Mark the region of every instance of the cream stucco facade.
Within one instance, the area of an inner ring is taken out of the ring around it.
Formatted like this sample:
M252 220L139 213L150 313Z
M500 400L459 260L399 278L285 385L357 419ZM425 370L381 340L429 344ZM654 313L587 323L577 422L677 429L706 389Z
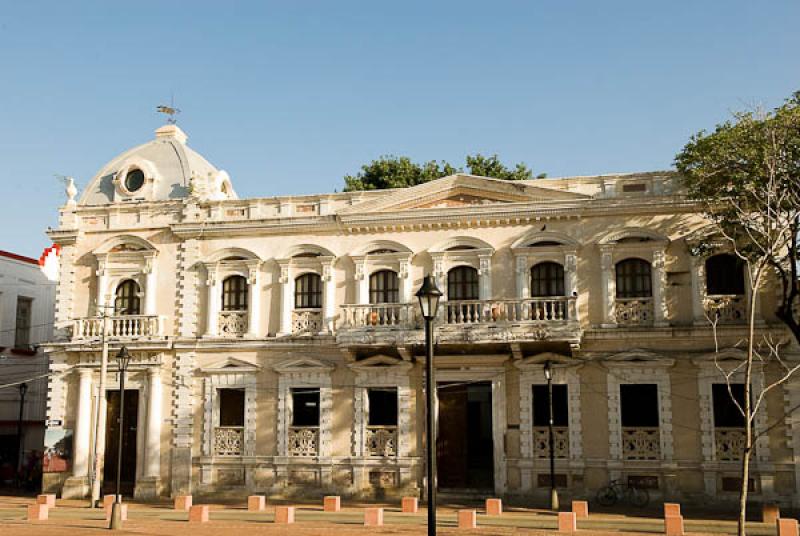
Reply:
M156 139L114 159L91 181L80 199L70 198L60 213L60 227L49 234L62 249L56 315L62 338L49 347L53 376L47 417L74 430L73 472L46 480L45 486L73 497L87 494L103 320L97 314L117 307L106 327L113 351L124 343L134 355L127 385L138 392L132 484L139 498L180 494L310 493L326 490L355 495L414 492L422 487L424 470L423 335L414 294L425 274L432 272L445 295L436 325L436 365L440 391L440 487L466 492L478 489L504 495L545 495L549 468L541 418L543 365L550 361L559 387L556 480L572 496L590 496L611 478L631 479L658 496L733 499L741 432L721 419L724 412L715 396L714 340L706 314L719 315L722 355L737 356L748 289L725 279L733 294L710 293L718 265L692 253L692 240L707 226L670 172L508 182L460 174L408 189L246 199L238 199L228 176L188 148L184 132L172 125L158 129ZM800 392L793 386L772 392L756 426L774 426L758 443L753 483L755 496L798 504L798 434L785 410L798 404ZM758 288L759 331L785 333L773 315L775 288ZM107 386L115 390L117 378L112 358Z

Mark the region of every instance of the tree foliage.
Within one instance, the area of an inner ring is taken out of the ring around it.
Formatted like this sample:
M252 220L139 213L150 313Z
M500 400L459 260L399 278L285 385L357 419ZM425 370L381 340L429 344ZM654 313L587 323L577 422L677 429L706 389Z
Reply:
M345 175L345 191L403 188L413 186L464 171L464 168L457 168L445 161L431 161L420 164L412 161L409 157L386 155L362 166L361 171L355 175ZM533 178L533 172L522 162L510 168L505 166L496 155L487 157L480 154L466 156L466 169L469 174L508 180L524 180ZM542 174L536 178L541 178L546 175Z

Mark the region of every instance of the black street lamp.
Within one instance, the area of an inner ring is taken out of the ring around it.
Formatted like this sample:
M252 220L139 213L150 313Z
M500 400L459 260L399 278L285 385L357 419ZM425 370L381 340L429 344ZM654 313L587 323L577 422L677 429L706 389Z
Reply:
M433 321L437 315L439 303L442 292L438 289L432 276L428 274L416 294L419 300L422 314L425 321L426 364L426 407L427 413L426 426L427 484L426 489L428 508L428 536L436 536L436 444L435 409L436 385L434 377L433 352Z
M112 506L112 510L109 529L118 529L122 528L121 496L121 476L122 460L124 425L124 390L125 374L131 359L131 357L125 345L123 345L116 356L120 378L120 387L119 426L118 449L116 480L116 491L115 500Z
M25 398L28 388L28 384L23 382L18 386L20 397L19 409L17 427L17 452L15 468L15 480L18 487L20 483L20 476L23 453L22 430L23 418L23 414Z
M544 365L544 374L547 381L548 389L549 417L549 424L548 428L549 444L550 474L551 500L551 510L555 511L559 510L559 501L555 478L555 463L554 440L554 420L553 397L551 361L546 361Z

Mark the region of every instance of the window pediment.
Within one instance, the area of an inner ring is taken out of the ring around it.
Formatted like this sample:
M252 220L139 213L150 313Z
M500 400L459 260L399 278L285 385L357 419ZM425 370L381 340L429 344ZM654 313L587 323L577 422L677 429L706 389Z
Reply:
M674 359L668 357L661 354L644 349L631 349L631 350L611 355L602 359L605 364L609 366L628 366L640 364L645 364L649 366L661 366L668 367L674 365Z
M283 361L272 368L280 374L299 373L329 373L334 370L335 366L327 362L311 358L294 358Z
M201 368L201 372L208 375L243 373L257 373L262 367L248 361L232 357L227 358L217 362L208 367Z
M533 369L537 370L541 369L546 362L550 362L556 365L577 365L578 361L574 358L565 355L552 352L544 352L539 354L533 355L514 362L515 367L521 370L529 370Z
M413 365L407 361L394 357L383 355L377 355L346 365L351 369L360 373L398 371L408 371Z

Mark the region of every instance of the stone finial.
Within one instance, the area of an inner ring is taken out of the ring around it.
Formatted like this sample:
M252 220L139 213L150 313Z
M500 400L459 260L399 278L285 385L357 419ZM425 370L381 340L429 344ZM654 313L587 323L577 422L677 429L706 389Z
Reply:
M64 179L65 187L65 191L67 198L67 205L72 206L76 204L75 198L78 191L73 178L71 177L67 177Z

